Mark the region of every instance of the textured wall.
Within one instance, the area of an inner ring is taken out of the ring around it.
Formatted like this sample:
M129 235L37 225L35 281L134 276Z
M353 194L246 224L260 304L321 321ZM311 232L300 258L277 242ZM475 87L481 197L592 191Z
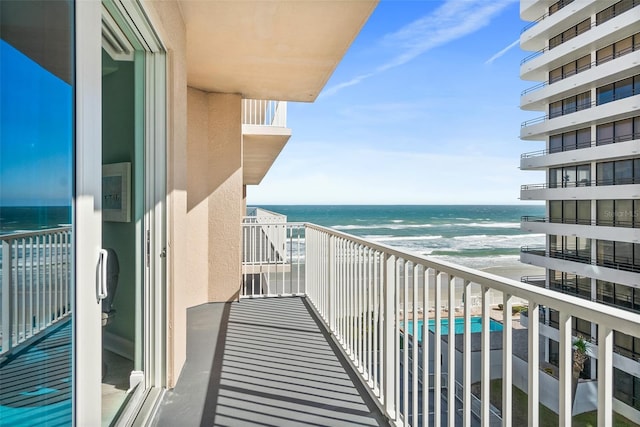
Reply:
M243 213L242 169L241 97L234 94L212 94L189 88L188 97L188 167L187 176L188 194L187 198L188 212L188 256L189 286L191 294L201 296L204 290L207 302L229 301L237 298L240 284L241 241L240 224Z

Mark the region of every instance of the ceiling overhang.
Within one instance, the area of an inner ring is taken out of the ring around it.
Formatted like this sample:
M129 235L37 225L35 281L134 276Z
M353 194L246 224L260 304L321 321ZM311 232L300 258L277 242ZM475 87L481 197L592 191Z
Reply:
M288 141L291 135L291 129L280 127L271 127L247 125L243 125L243 185L258 185L267 173Z
M210 1L178 0L186 27L188 85L207 92L238 93L245 98L285 100L309 102L314 101L318 95L377 4L379 0L285 0Z

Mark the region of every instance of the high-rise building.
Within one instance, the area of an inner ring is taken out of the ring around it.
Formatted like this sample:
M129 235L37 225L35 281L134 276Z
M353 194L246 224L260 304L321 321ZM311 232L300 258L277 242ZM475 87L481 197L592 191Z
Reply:
M521 186L521 199L544 201L547 209L545 218L525 217L521 223L524 230L546 234L545 248L522 248L521 261L546 268L546 276L522 280L552 289L636 312L640 311L640 161L640 9L640 1L566 0L555 2L540 0L522 0L520 13L523 20L531 22L523 30L520 41L521 48L532 53L521 61L521 79L537 83L521 93L521 109L545 114L522 123L520 139L544 144L535 151L522 154L520 166L522 170L545 171L545 183ZM614 409L635 420L640 418L640 339L616 332L614 338ZM547 362L557 363L559 353L557 339L558 313L547 309L541 331L548 337L544 351ZM589 318L573 318L573 333L595 341L597 328ZM596 359L592 358L581 374L588 379L596 377Z

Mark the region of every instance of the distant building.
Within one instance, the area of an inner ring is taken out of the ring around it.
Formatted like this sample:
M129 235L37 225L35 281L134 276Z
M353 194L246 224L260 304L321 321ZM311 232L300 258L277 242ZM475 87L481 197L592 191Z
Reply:
M545 218L525 217L522 222L523 230L546 234L545 248L522 248L521 261L546 268L546 277L522 278L526 282L640 313L640 6L639 1L565 0L555 2L540 0L521 0L520 14L523 20L532 22L521 32L520 47L533 53L521 61L520 78L538 83L521 94L521 108L545 114L522 124L520 138L526 141L544 141L541 150L523 154L521 158L521 170L545 171L545 183L521 186L521 200L545 200L547 210ZM614 410L633 420L640 421L640 340L617 332L614 339ZM556 311L546 309L544 324L540 331L547 336L544 358L549 362L557 364L559 352L557 340L558 315ZM596 326L587 319L573 318L573 333L593 340L597 335ZM588 379L596 376L596 358L591 358L582 375Z

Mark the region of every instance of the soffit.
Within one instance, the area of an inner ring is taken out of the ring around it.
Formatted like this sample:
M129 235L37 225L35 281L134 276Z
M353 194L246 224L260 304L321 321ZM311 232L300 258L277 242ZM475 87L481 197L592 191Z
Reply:
M189 86L209 92L240 93L244 98L301 101L314 101L377 4L377 0L354 0L216 1L179 0L187 35L187 50L188 82Z

